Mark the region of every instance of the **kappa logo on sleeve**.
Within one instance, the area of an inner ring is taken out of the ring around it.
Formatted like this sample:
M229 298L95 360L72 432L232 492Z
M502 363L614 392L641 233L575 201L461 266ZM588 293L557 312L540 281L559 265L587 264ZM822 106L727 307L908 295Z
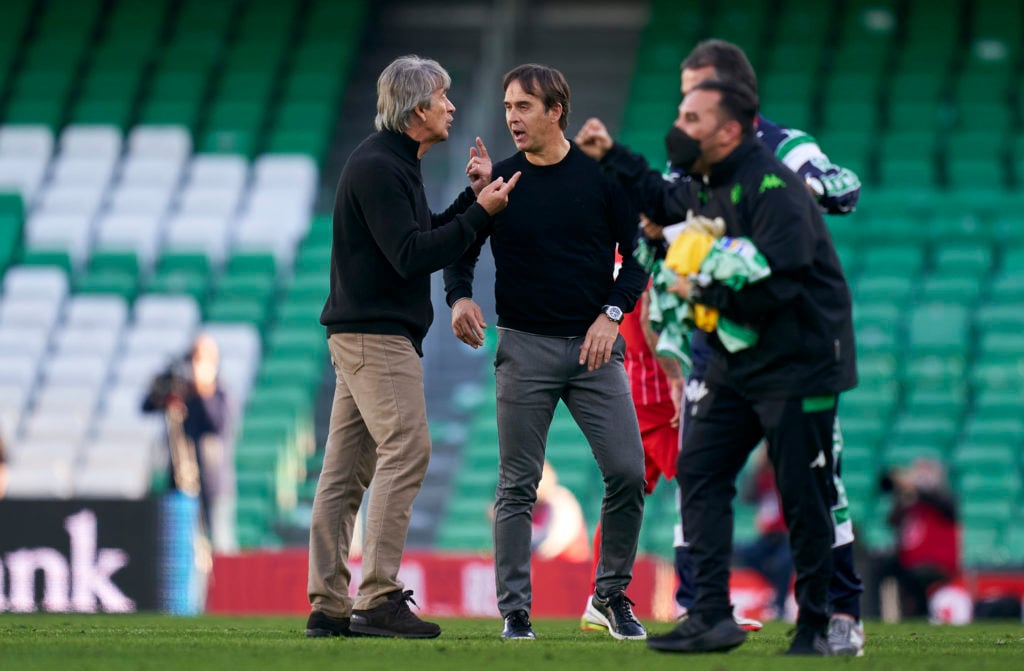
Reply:
M769 189L780 188L785 188L786 186L785 182L775 174L769 173L764 176L759 188L759 193L763 193Z

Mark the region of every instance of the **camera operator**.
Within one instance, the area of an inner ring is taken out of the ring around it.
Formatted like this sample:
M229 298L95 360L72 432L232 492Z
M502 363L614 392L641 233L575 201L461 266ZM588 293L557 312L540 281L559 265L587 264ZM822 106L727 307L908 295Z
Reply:
M219 351L215 340L207 334L199 334L188 354L154 379L143 405L144 411L163 411L166 417L171 469L171 487L187 495L199 497L201 515L207 536L212 539L219 537L211 522L215 518L214 509L222 495L230 491L233 461L228 440L230 419L228 398L218 379Z
M919 458L908 467L892 469L882 475L879 484L881 490L892 494L893 499L888 521L897 536L892 554L879 558L876 564L874 594L878 594L877 588L882 579L895 578L899 587L901 616L906 617L924 617L928 615L928 596L934 587L957 577L960 571L960 531L956 501L946 479L943 466L934 460Z

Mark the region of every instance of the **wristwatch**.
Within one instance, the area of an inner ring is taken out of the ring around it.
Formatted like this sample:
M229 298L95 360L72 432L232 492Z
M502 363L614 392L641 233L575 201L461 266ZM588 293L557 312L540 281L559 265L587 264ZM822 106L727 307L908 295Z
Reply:
M605 305L601 308L603 313L608 319L617 324L621 324L624 314L620 307L613 305Z

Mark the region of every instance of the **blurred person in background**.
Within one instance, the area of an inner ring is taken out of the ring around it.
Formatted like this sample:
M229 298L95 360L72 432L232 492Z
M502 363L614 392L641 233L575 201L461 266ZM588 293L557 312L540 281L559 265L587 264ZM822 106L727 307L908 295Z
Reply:
M632 255L637 218L621 188L565 136L570 106L569 86L562 72L546 66L526 63L506 73L503 82L506 123L519 152L493 166L493 173L506 178L515 171L523 174L515 197L482 233L463 257L444 272L454 335L475 349L483 344L486 324L479 306L472 300L474 269L482 247L489 237L494 258L498 343L495 358L499 468L494 528L496 586L504 639L535 639L529 616L532 602L530 535L532 514L543 469L547 436L557 404L563 400L585 435L606 486L601 513L602 538L595 592L588 605L588 617L617 639L644 640L647 632L634 615L626 591L631 581L643 514L644 464L640 433L623 362L625 344L618 331L624 312L632 309L646 285L647 275ZM491 175L492 165L478 159L467 166L467 172ZM623 267L614 277L616 245L622 251Z
M938 587L957 578L960 573L960 526L956 499L949 485L943 465L931 459L919 458L906 468L894 468L883 474L879 481L880 490L892 494L892 504L887 521L895 533L895 547L893 553L879 559L875 573L875 589L885 578L895 578L899 588L900 615L911 618L928 616L928 596Z
M572 491L560 484L554 467L545 459L542 476L537 489L537 500L533 512L531 545L535 557L544 560L556 559L574 562L586 562L591 555L587 526L580 503Z
M208 540L224 535L214 522L223 517L214 513L223 500L234 489L232 439L232 412L227 393L218 380L219 352L216 340L201 332L195 339L189 352L179 361L174 363L153 381L143 405L145 411L165 411L170 454L170 486L174 489L199 498L201 517Z
M320 319L326 330L336 383L323 465L313 503L307 589L311 611L304 631L308 637L365 635L404 638L434 638L442 632L437 624L421 620L408 608L413 596L398 578L414 500L425 478L431 451L423 385L422 342L434 317L430 297L430 274L459 258L494 214L504 209L519 176L515 175L493 181L478 175L442 214L431 214L424 189L419 159L434 145L447 140L455 109L447 95L452 79L437 61L407 55L391 62L378 77L376 131L351 153L339 179L334 209L329 294ZM371 488L366 505L361 580L355 600L349 595L350 572L347 560L357 513L366 488Z
M737 564L756 570L770 583L774 591L772 606L776 617L780 619L784 616L793 570L788 531L782 511L781 500L776 486L774 473L766 449L759 448L754 455L754 471L742 488L741 499L756 506L755 523L757 537L747 544L738 544L735 550Z

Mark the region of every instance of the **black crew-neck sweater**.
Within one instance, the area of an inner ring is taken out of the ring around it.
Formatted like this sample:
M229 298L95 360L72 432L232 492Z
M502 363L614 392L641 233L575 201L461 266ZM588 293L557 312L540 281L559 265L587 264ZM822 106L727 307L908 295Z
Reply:
M407 336L421 356L423 339L434 317L430 297L430 273L458 259L490 220L485 210L475 202L473 191L468 187L444 213L432 215L427 202L417 155L419 143L403 133L380 131L369 136L353 151L341 173L334 206L330 282L330 292L320 318L329 335L337 333L369 333Z
M509 179L517 170L523 172L506 209L495 216L460 260L444 270L448 305L461 298L471 297L474 268L484 241L489 237L496 267L495 294L499 326L541 335L568 337L584 335L607 303L630 311L646 285L647 275L631 256L637 232L637 218L619 184L604 174L597 163L572 144L565 158L557 164L545 166L532 165L521 151L493 166L492 177ZM623 264L616 280L614 276L616 243L622 251Z

